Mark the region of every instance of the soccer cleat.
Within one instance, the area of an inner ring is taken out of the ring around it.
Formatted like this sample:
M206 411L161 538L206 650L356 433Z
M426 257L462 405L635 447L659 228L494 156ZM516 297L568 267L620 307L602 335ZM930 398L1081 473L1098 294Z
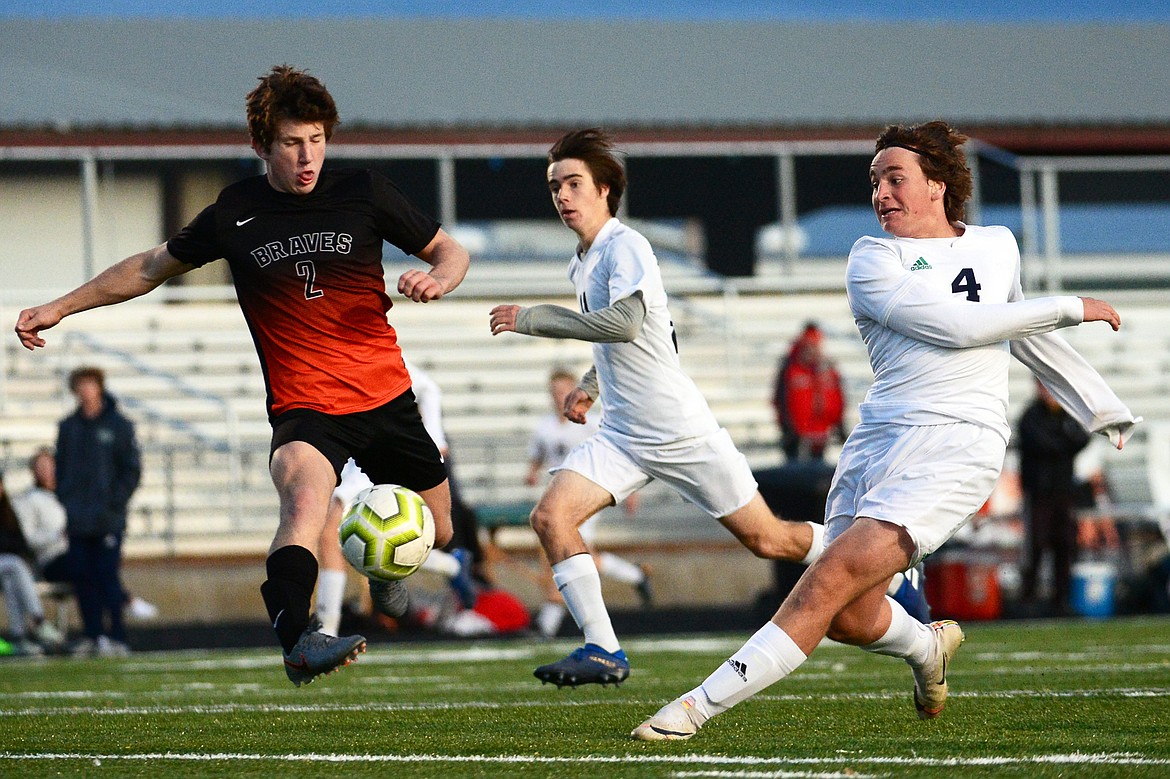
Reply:
M684 698L672 702L663 707L654 715L635 728L630 734L634 739L646 741L665 741L690 739L700 729L701 723L696 721L692 698Z
M407 611L409 604L409 596L404 582L397 580L386 581L370 579L369 588L371 599L374 606L378 611L386 616L394 618L402 617Z
M458 597L461 604L466 610L474 607L477 599L477 592L471 576L472 554L468 549L456 548L449 553L459 562L459 571L450 581L450 585Z
M321 622L314 616L290 652L284 656L284 664L287 676L298 687L304 684L308 684L321 675L334 672L356 660L358 654L365 651L366 641L365 636L357 635L345 637L336 637L320 632Z
M922 668L912 668L915 682L914 693L914 703L920 719L932 719L938 717L944 708L948 692L947 674L949 666L965 637L958 623L951 620L942 620L930 623L928 627L933 631L936 644L936 651L931 661Z
M594 644L586 644L559 661L541 666L534 670L534 675L544 683L553 683L559 688L565 686L575 687L584 684L595 683L603 685L612 684L618 685L629 676L629 664L624 652L619 650L615 653L611 653Z
M902 606L910 616L927 625L930 621L930 607L925 595L925 572L923 564L919 564L904 572L902 583L891 597Z

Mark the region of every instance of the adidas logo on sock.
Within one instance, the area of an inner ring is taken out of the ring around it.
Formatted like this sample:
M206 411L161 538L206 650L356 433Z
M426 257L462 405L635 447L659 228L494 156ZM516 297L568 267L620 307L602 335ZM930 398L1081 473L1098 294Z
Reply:
M909 269L911 271L932 269L932 267L921 255Z
M744 683L748 683L747 672L747 664L729 657L727 663L737 674L743 681Z

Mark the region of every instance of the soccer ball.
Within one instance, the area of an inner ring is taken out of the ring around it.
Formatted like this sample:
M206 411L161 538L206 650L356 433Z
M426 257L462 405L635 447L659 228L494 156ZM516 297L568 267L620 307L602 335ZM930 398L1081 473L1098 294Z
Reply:
M433 514L421 496L403 486L384 484L370 487L359 492L347 508L340 523L339 538L344 556L351 565L367 577L378 580L399 580L411 575L422 565L433 547L435 534Z

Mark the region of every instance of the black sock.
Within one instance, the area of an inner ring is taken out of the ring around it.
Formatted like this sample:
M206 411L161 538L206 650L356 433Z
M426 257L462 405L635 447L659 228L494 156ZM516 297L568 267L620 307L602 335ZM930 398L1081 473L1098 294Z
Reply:
M284 652L289 653L309 623L311 599L318 575L318 563L313 554L304 547L292 545L278 548L267 558L266 565L268 578L260 588L269 616Z

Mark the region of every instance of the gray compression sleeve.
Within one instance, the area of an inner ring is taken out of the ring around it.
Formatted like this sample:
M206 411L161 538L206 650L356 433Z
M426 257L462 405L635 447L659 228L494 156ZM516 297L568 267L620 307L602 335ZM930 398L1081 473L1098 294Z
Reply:
M516 317L516 332L529 335L573 339L601 343L632 342L639 334L647 312L640 290L603 309L582 314L561 306L545 304L521 308Z
M596 401L599 395L599 385L595 366L591 366L589 370L584 374L578 384L578 388L584 391L592 400Z

